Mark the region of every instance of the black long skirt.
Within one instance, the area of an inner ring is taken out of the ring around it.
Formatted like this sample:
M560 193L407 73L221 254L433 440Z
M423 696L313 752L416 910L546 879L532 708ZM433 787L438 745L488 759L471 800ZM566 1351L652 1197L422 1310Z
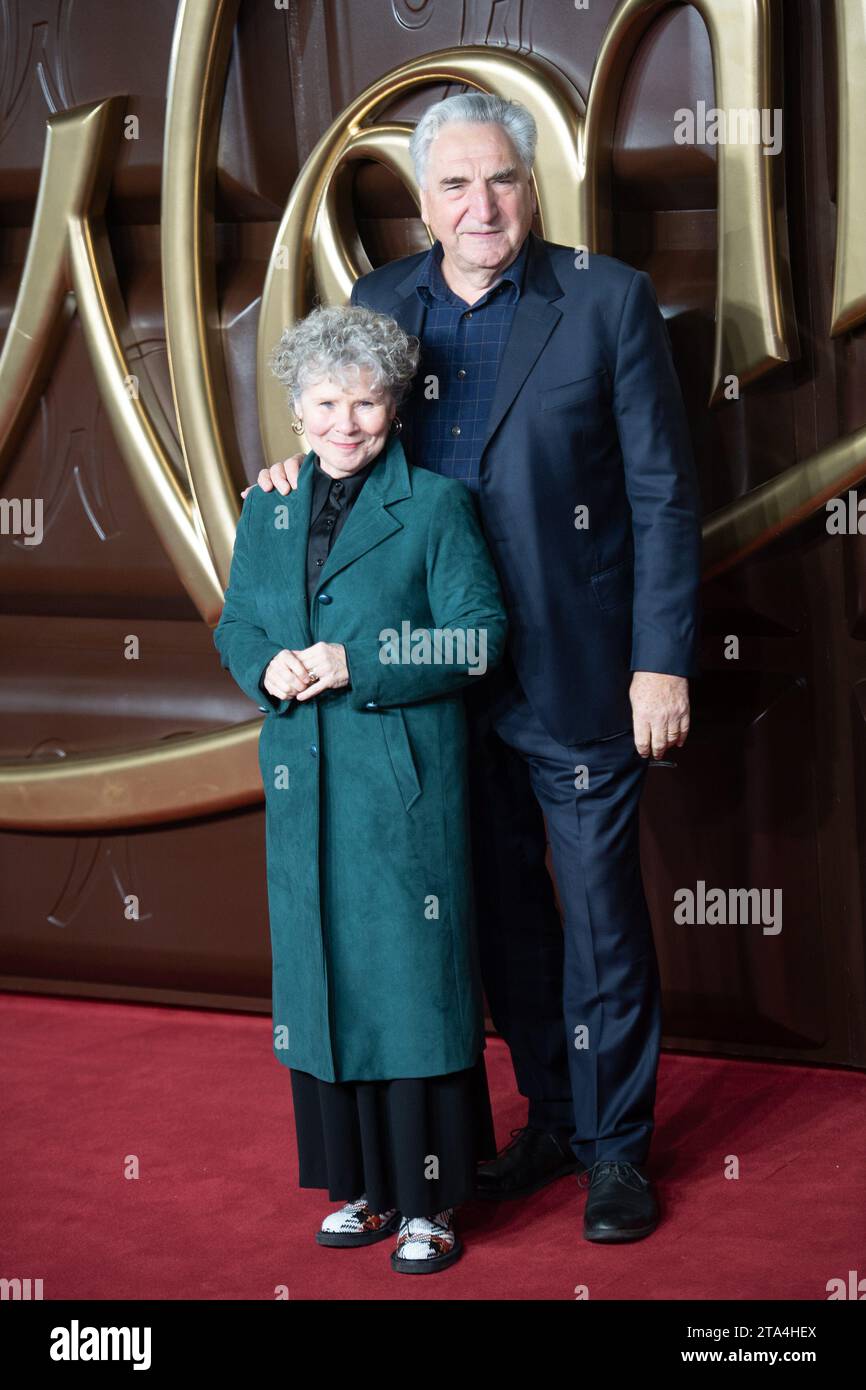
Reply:
M332 1200L349 1201L364 1195L374 1213L396 1208L406 1217L431 1217L474 1196L476 1163L496 1156L496 1146L483 1052L473 1068L434 1077L335 1083L323 1081L303 1071L290 1069L299 1159L300 1187L326 1188Z

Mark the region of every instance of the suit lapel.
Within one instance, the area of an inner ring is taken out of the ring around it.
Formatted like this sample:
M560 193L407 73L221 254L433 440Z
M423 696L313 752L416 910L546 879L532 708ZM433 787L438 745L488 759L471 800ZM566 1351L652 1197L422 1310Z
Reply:
M395 318L405 332L420 337L424 319L425 307L420 296L415 290L415 284L419 271L418 264L415 264L394 288L393 297L390 303L382 308L381 312L388 313Z
M543 240L530 230L530 243L523 287L515 312L509 337L502 358L484 438L483 454L561 317L561 311L553 302L563 296L563 289L555 274ZM396 286L392 302L381 310L392 315L408 333L421 337L425 308L415 290L418 268L416 263ZM422 408L422 403L415 401L416 410Z
M511 329L502 357L482 447L482 456L508 409L514 402L525 380L561 317L561 311L552 301L562 297L563 291L550 263L543 241L530 231L530 243L523 288L513 317Z

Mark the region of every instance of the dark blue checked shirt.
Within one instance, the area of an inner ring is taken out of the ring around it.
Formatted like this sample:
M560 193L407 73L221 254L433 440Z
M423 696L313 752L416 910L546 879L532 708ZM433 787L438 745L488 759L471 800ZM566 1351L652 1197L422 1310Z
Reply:
M415 289L427 307L420 334L422 353L418 376L422 379L413 401L412 450L414 461L432 471L459 479L477 492L481 453L498 373L523 283L529 240L527 236L515 261L504 272L497 284L470 306L449 288L440 268L444 248L437 240L419 268ZM432 374L438 378L438 399L427 400L423 381Z

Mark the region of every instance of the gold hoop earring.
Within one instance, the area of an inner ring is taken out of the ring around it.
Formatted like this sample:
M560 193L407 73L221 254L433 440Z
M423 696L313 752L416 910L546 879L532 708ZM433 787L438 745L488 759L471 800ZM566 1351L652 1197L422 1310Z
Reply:
M299 419L292 422L291 428L297 435L301 435L304 430L303 419Z
M396 414L391 421L391 429L394 434L398 434L402 431L403 423Z

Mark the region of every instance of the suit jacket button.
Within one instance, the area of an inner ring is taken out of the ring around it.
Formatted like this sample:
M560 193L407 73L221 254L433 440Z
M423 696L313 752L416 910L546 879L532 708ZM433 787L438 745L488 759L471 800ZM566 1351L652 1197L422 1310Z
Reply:
M311 745L310 748L311 755L315 757L318 751L316 745Z
M365 708L374 709L378 708L376 702L371 701L366 703Z
M318 595L318 601L323 604L329 604L333 601L330 595L326 593L322 593Z
M261 706L257 708L262 712L268 712L267 707Z

